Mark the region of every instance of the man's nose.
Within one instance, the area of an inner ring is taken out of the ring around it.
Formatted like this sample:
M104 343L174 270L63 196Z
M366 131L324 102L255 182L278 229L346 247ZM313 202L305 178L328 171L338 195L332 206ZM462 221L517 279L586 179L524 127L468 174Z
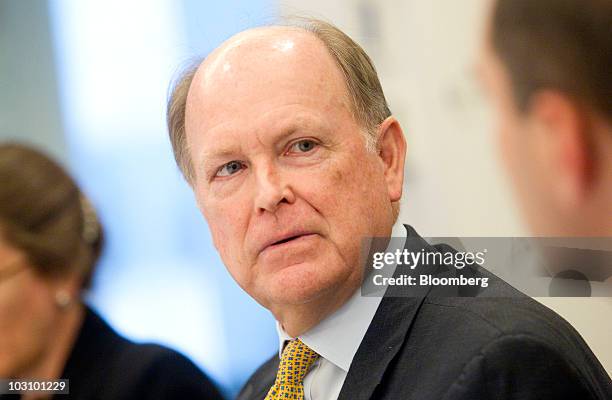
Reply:
M256 173L256 182L255 211L260 214L266 211L275 213L281 203L285 203L292 204L295 200L295 196L287 181L283 179L282 175L275 166L269 165L268 166L260 167Z

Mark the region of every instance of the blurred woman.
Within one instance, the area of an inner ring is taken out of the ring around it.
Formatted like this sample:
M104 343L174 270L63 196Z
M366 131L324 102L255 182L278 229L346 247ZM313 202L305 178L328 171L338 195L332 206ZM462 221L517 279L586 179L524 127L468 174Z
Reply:
M221 397L209 379L192 363L182 355L161 346L135 344L121 337L98 315L82 302L82 294L88 287L103 246L104 234L94 209L75 183L59 165L35 150L16 144L0 144L0 378L69 379L70 399L216 399ZM1 399L14 397L0 395Z

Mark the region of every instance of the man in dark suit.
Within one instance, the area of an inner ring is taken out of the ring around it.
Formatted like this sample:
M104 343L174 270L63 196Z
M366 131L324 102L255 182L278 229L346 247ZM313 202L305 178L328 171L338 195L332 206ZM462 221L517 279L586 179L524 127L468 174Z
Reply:
M450 297L443 287L421 287L422 297L404 287L389 287L352 361L338 399L580 399L608 399L612 393L610 379L582 339L570 325L550 310L522 294L484 270L476 270L474 276L488 278L488 287L472 297ZM239 399L263 399L274 382L280 359L276 354L258 370L244 387ZM431 254L453 252L447 245L429 246L410 226L406 226L407 234L406 249L418 254L424 250ZM440 269L439 264L429 268Z
M404 237L401 247L413 252L454 253L448 246L429 247L412 229L397 222L402 191L406 145L399 122L391 115L372 62L360 46L332 25L311 19L298 25L260 28L239 33L210 54L201 64L186 72L174 86L168 109L168 125L176 160L194 191L199 206L208 223L215 246L236 282L276 317L280 351L253 376L241 392L240 399L456 399L508 399L609 398L609 379L579 335L555 314L478 269L473 276L491 278L491 284L480 298L448 297L447 289L424 284L415 288L389 287L385 297L362 295L360 285L372 277L372 270L362 267L362 244L370 244L372 249L385 249L370 238ZM442 277L453 277L456 269L434 264L415 269ZM396 278L405 270L395 263Z

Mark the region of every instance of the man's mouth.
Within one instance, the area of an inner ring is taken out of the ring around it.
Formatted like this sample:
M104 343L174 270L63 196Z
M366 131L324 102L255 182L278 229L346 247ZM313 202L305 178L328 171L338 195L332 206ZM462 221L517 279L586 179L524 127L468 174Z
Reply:
M262 247L261 252L274 249L278 249L285 246L300 242L307 239L315 237L318 234L310 232L300 232L296 233L291 233L285 234L270 240Z
M297 239L305 235L295 235L278 241L271 244L271 246L273 246L289 242L290 241Z

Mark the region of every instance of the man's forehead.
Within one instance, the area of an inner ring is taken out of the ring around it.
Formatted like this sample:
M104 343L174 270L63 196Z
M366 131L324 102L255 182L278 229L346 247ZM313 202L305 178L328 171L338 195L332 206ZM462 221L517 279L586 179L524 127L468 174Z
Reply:
M286 103L317 104L316 108L323 108L333 103L341 103L343 108L347 108L349 102L343 74L323 42L313 34L303 29L294 27L268 27L254 29L237 34L211 53L198 69L188 93L186 115L187 131L194 129L198 131L205 130L229 118L237 122L242 118L246 118L266 112L267 108Z
M229 39L211 53L198 68L193 81L200 84L214 82L229 76L235 76L241 72L253 69L259 65L269 65L272 69L280 63L290 64L302 62L307 60L311 62L330 62L331 56L327 51L323 43L311 33L301 28L293 27L272 26L252 29L238 33Z

